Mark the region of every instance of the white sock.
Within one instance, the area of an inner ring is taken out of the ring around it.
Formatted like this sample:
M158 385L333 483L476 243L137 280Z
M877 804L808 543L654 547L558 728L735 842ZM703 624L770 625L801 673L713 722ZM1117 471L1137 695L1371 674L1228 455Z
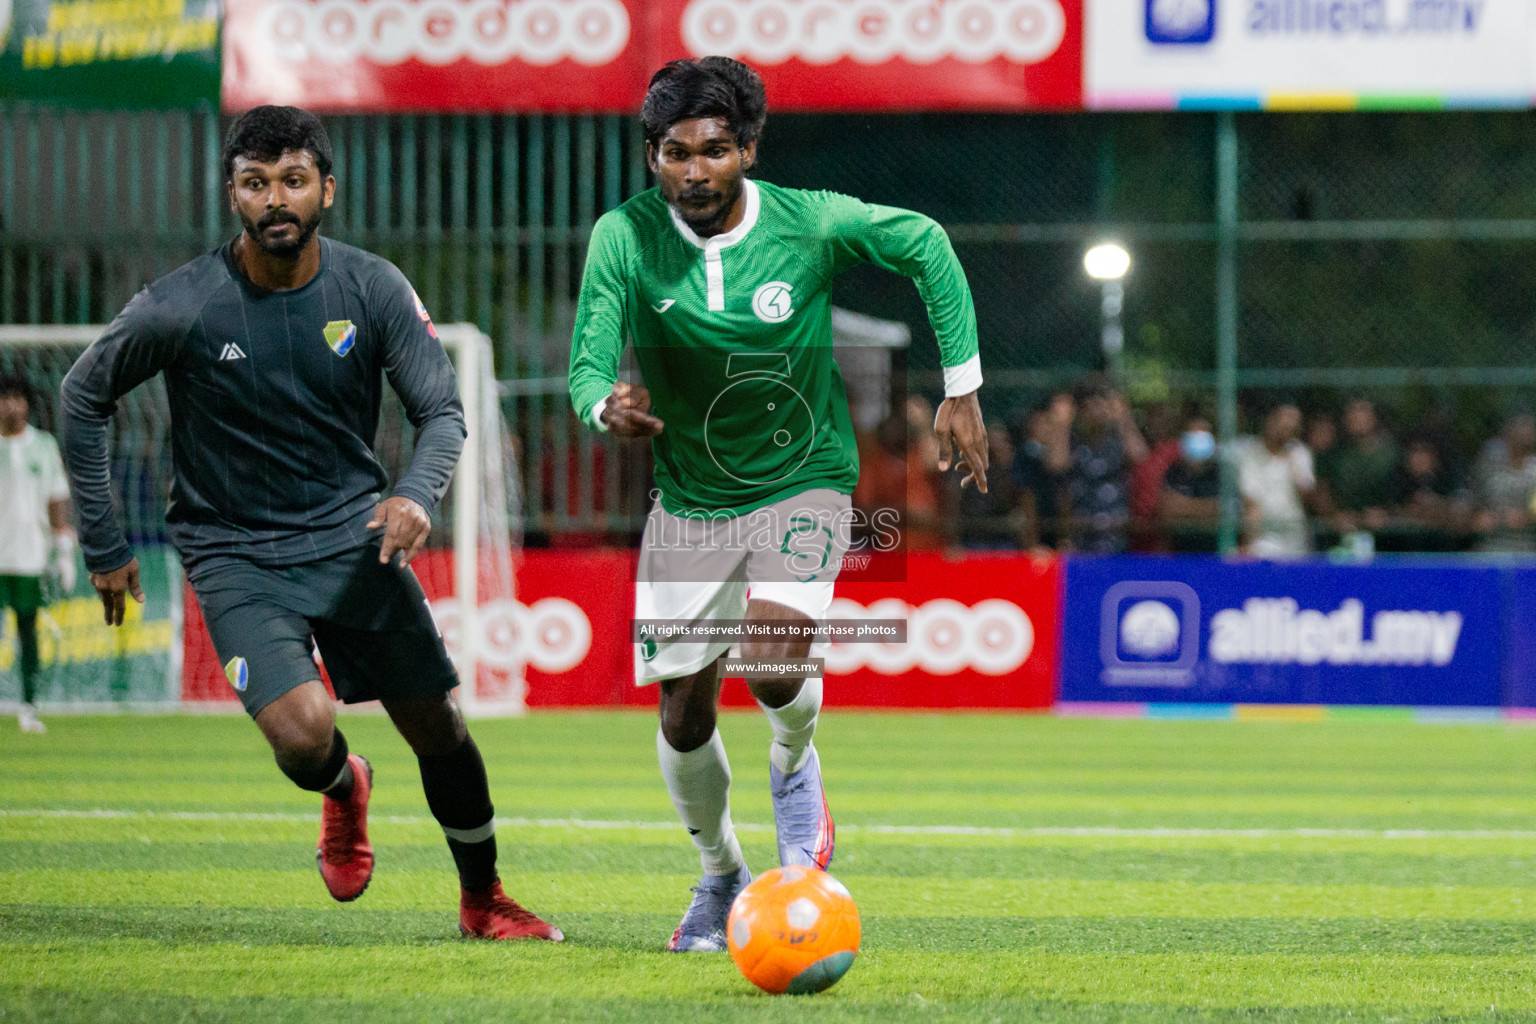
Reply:
M675 807L700 853L703 872L710 875L730 875L738 871L744 863L731 819L729 805L730 769L722 738L717 729L705 744L691 752L677 752L658 729L657 750L662 774Z
M783 707L771 708L759 702L771 725L774 736L770 749L770 759L773 765L786 775L794 774L803 766L809 754L823 697L823 681L821 677L808 677L803 683L797 696Z

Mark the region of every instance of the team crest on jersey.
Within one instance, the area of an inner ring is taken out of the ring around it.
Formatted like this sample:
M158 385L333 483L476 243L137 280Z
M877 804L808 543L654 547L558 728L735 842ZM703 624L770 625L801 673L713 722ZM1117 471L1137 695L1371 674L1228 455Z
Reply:
M781 281L773 281L760 286L754 293L752 300L752 308L755 315L765 323L779 323L788 319L793 313L791 294L792 285Z
M330 348L339 356L346 356L355 343L356 333L356 326L349 320L330 321L324 327L324 336Z
M416 310L418 316L426 325L429 334L434 338L439 338L429 314L423 302L412 287L412 294Z
M232 687L239 692L245 692L248 682L248 666L246 661L243 657L235 656L224 667L225 674Z

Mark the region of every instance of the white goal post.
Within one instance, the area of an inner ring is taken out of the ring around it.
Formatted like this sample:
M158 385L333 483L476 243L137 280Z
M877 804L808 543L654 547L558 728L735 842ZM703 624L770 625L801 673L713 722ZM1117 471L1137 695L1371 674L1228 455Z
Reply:
M456 366L465 417L466 441L448 494L434 522L432 542L448 541L451 556L432 550L415 564L462 680L458 696L466 712L477 716L519 714L526 712L524 667L520 652L521 609L516 602L513 555L520 543L521 501L515 458L495 379L490 339L472 324L446 324L435 328ZM163 543L164 488L169 479L169 416L163 384L157 378L124 398L113 437L116 448L132 451L130 460L114 455L114 471L130 465L136 482L114 481L131 540ZM51 703L163 705L181 702L183 666L179 566L173 566L163 587L168 605L164 627L144 641L145 650L154 645L155 683L92 683L90 673L60 677ZM22 373L40 395L36 419L56 433L58 384L79 354L104 331L103 325L4 325L0 325L0 371ZM409 461L413 433L393 392L387 388L375 448L392 479L397 479ZM74 633L66 625L55 660L62 664L74 656L66 649ZM7 665L0 649L0 677Z
M441 339L455 361L465 419L466 439L449 495L453 521L453 587L457 609L457 635L452 646L461 681L460 700L467 715L512 715L526 713L526 683L520 649L513 552L520 545L521 507L515 459L494 373L491 340L472 324L450 324L437 328ZM482 604L506 622L489 622L481 617ZM496 679L482 679L482 668L500 674Z

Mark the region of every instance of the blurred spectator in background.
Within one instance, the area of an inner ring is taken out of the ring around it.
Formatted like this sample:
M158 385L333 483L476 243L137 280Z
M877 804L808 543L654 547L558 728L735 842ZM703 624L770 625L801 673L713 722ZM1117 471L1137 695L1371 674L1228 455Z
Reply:
M1236 454L1239 491L1244 503L1247 552L1264 560L1304 557L1311 549L1305 501L1313 493L1316 483L1311 451L1297 439L1303 422L1299 408L1290 402L1279 402L1264 415L1261 436L1239 439Z
M57 441L52 435L32 426L29 421L35 393L29 381L18 375L0 374L0 621L8 610L14 613L21 684L18 724L23 733L44 733L47 729L37 716L34 701L40 666L37 620L44 603L45 580L52 578L58 598L72 593L77 570L75 533L69 522L69 491Z
M1021 542L1026 549L1059 548L1065 533L1063 515L1066 504L1064 494L1065 476L1071 462L1071 433L1075 412L1075 402L1070 394L1060 391L1026 413L1023 430L1023 442L1013 462L1013 483L1020 516Z
M1391 551L1456 551L1465 547L1464 539L1470 524L1471 508L1469 496L1449 468L1443 445L1434 437L1421 434L1410 439L1405 448L1396 483L1395 525L1385 544L1378 540L1377 549Z
M1529 552L1536 550L1536 539L1531 535L1532 500L1536 493L1536 420L1531 415L1522 413L1509 418L1500 435L1485 444L1475 469L1473 491L1477 509L1473 525L1482 536L1477 545L1480 551Z
M1170 551L1178 553L1216 553L1220 513L1220 473L1216 457L1217 444L1210 422L1203 417L1196 415L1186 419L1177 442L1178 458L1167 470L1164 476L1159 505L1160 518Z
M951 489L942 486L942 475L938 469L940 447L933 427L935 415L933 406L922 396L910 396L905 405L907 429L906 464L906 502L905 532L907 551L931 551L944 549L949 539L943 507Z
M1148 446L1134 423L1125 400L1102 373L1085 378L1074 391L1077 410L1066 489L1070 506L1070 548L1087 553L1113 554L1125 551L1129 518L1128 476L1132 468L1148 456Z
M1005 550L1018 548L1020 527L1017 521L1017 503L1013 472L1014 446L1006 426L994 422L987 425L990 461L987 473L988 491L982 494L976 487L968 487L960 491L958 503L959 519L959 540L965 548L975 550Z
M539 527L551 548L587 548L601 545L605 539L607 527L607 454L603 445L594 443L592 432L584 430L572 410L566 409L559 414L546 415L543 420L543 456L540 460L542 501ZM564 522L560 515L560 488L564 488ZM563 473L557 476L563 446ZM590 489L585 502L582 492L584 486ZM584 508L592 511L590 519L583 515ZM583 458L583 447L591 454Z
M867 551L881 536L873 525L874 517L883 510L893 510L898 514L903 546L905 544L906 460L908 427L904 412L898 410L886 418L873 434L859 437L860 474L852 497L852 505L863 514L856 521L852 539L855 543L855 550Z
M1161 507L1165 474L1180 458L1180 421L1193 413L1187 409L1182 417L1175 417L1167 402L1153 402L1143 408L1145 432L1150 447L1148 456L1131 470L1129 483L1131 524L1129 547L1138 552L1160 552L1169 550L1166 536L1161 528Z
M1327 464L1337 455L1338 433L1337 423L1332 413L1322 409L1307 418L1304 436L1298 437L1313 455L1315 466L1321 475L1321 467Z
M873 438L865 438L860 445L860 475L851 502L868 517L880 510L893 510L898 516L902 549L909 551L944 550L948 541L943 510L947 492L937 468L939 449L933 426L933 406L925 399L915 396L880 424ZM856 532L855 539L873 540L875 531ZM989 487L994 475L989 472Z
M1379 531L1387 524L1389 508L1394 504L1394 485L1398 469L1399 453L1395 443L1379 422L1374 404L1368 398L1356 397L1349 402L1344 413L1345 442L1325 464L1330 472L1326 480L1332 504L1335 528L1343 535Z
M1331 516L1333 509L1332 500L1327 481L1333 476L1335 462L1339 453L1337 423L1332 413L1326 410L1313 412L1307 419L1300 440L1312 455L1315 479L1312 503L1316 512Z

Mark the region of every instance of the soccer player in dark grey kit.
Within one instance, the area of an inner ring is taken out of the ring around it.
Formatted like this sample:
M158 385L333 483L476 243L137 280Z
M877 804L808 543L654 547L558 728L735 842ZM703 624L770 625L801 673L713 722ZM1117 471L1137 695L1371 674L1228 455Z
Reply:
M495 871L494 815L484 764L450 692L458 680L409 563L428 538L431 511L446 490L465 435L454 373L425 308L399 270L386 260L316 234L336 191L330 143L318 118L294 107L263 106L233 123L223 148L228 197L245 230L236 239L146 287L77 362L64 381L65 456L80 525L80 544L110 625L122 623L127 593L142 602L138 567L110 504L106 428L118 398L157 373L164 373L170 404L174 475L167 521L230 683L271 745L279 767L299 787L323 794L318 864L328 890L340 902L358 898L371 879L374 857L365 826L373 769L350 752L311 654L317 646L341 700L379 700L418 758L427 803L444 831L461 879L461 933L494 939L564 937L504 894ZM387 477L372 451L385 375L418 432L412 464L386 498Z

